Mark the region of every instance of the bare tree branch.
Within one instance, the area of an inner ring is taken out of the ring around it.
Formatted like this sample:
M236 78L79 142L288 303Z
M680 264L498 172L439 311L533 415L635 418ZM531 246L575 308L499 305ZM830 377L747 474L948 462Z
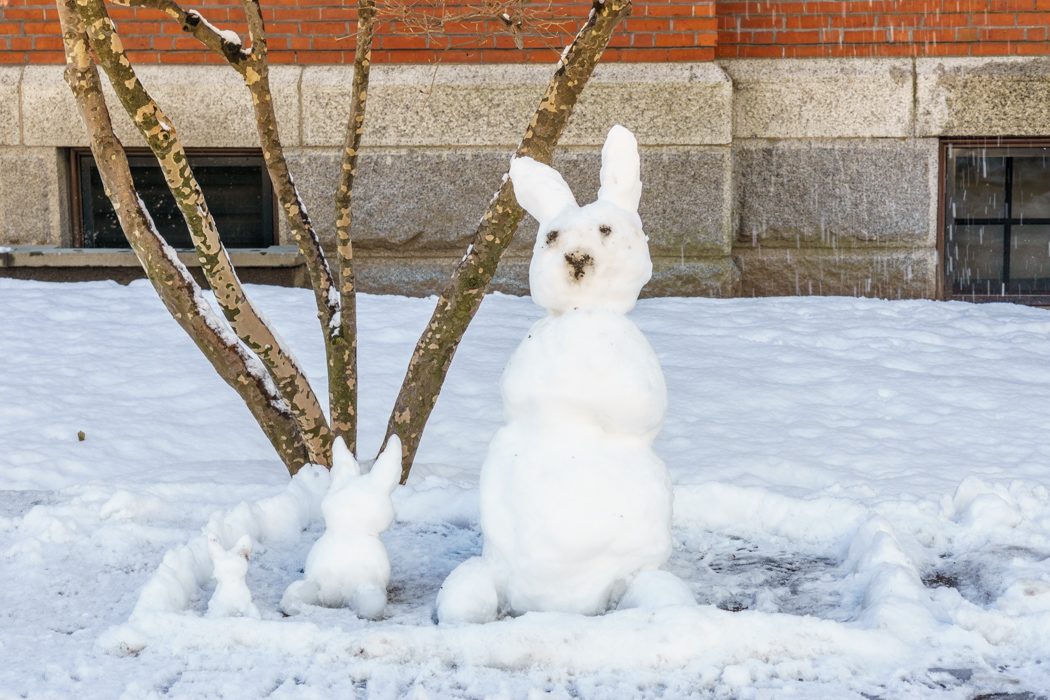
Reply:
M376 10L375 0L359 0L354 71L350 109L341 159L340 182L335 196L337 245L340 267L340 320L337 339L333 344L335 359L335 382L330 382L330 405L333 429L336 434L342 436L352 451L356 449L357 415L357 382L356 296L351 232L352 224L352 200L359 150L363 133L371 64L371 54L375 30Z
M257 357L232 335L204 299L201 291L175 253L157 231L153 221L136 192L124 148L115 135L97 70L89 54L89 41L76 11L76 0L58 0L59 19L62 25L66 64L66 79L75 97L80 115L90 134L92 151L107 193L112 198L119 222L150 280L168 311L206 356L220 376L237 391L292 474L312 459L302 439L298 422Z
M90 44L111 83L118 98L153 152L190 231L204 273L224 314L237 334L262 361L273 377L279 390L302 427L303 438L313 461L320 464L328 464L331 433L319 402L303 372L294 359L280 344L248 299L224 247L202 191L194 176L174 125L141 84L127 57L102 0L77 0L76 9L83 21Z
M300 252L305 260L325 341L328 375L330 412L334 434L343 437L351 451L356 450L356 304L353 299L353 273L346 261L341 260L341 279L350 279L350 293L340 293L314 227L292 177L281 140L269 82L269 67L265 25L258 0L242 0L249 28L250 48L245 48L240 40L232 41L230 34L221 31L195 10L186 11L174 0L123 0L131 5L163 10L178 21L184 29L225 59L242 77L251 95L257 130L269 176ZM326 436L323 447L329 449L330 438ZM342 311L342 306L348 306L349 312Z

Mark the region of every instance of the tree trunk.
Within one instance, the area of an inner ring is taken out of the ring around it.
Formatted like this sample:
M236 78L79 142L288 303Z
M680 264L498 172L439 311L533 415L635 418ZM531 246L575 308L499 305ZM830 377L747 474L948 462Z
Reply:
M246 296L221 240L202 191L193 174L174 125L142 85L128 60L102 0L77 0L76 8L98 61L106 72L118 98L153 152L190 231L204 273L224 314L239 337L259 358L273 377L280 393L301 425L302 435L313 462L326 465L329 460L331 433L319 402L304 374L294 359L281 345Z
M375 0L359 0L354 71L350 110L341 161L340 183L335 196L337 245L340 269L340 316L338 328L333 328L332 357L330 361L330 407L333 431L343 438L350 450L356 453L357 421L357 367L356 296L351 233L352 221L352 198L359 150L363 132L371 63L371 53L375 29L376 7Z
M185 11L175 0L115 0L122 4L164 11L180 23L183 29L224 58L242 77L252 96L257 128L269 175L298 247L305 260L325 340L332 434L343 438L349 449L356 453L357 403L356 310L350 225L350 203L363 123L376 13L375 0L360 0L354 77L350 115L343 156L340 188L336 194L338 251L340 263L340 285L336 291L334 279L315 230L289 170L280 139L270 91L265 27L258 0L243 0L251 41L250 49L222 33L196 10Z
M92 151L107 193L112 199L123 231L167 310L203 352L217 372L241 397L292 474L311 460L297 421L260 361L232 335L204 299L201 291L175 253L159 234L135 189L124 149L114 133L97 70L90 57L88 39L77 12L77 0L58 0L58 5L67 64L66 79L75 97L80 115L90 134Z
M500 188L495 194L481 220L468 250L439 299L430 321L416 345L408 370L388 423L386 440L395 433L401 439L403 450L402 484L407 480L424 427L436 402L459 342L477 311L502 255L509 245L524 213L515 198L509 177L505 176ZM630 13L632 0L596 0L586 23L562 55L556 70L516 152L516 156L527 156L548 164L580 95L599 60L618 22Z

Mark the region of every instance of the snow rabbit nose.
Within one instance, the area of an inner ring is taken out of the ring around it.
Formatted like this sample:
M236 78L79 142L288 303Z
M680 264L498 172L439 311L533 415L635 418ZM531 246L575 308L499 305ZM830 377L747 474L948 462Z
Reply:
M586 269L593 266L594 262L594 258L589 254L577 251L564 254L564 258L570 267L572 271L571 273L575 280L579 281L585 275Z
M566 182L555 169L526 156L512 159L509 174L517 201L540 224L529 268L529 287L534 302L551 313L558 314L575 310L603 311L626 313L634 307L642 288L652 276L652 263L638 210L642 190L638 144L632 133L622 126L614 126L609 132L602 150L600 185L596 201L580 207Z

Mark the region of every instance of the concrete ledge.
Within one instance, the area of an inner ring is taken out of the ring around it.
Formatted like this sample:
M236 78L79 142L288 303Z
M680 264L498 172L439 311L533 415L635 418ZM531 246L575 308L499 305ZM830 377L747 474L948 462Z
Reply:
M746 296L834 295L876 297L891 299L908 298L932 298L936 295L937 251L930 249L854 250L838 251L754 248L734 250L734 256L741 269L741 293Z
M442 64L435 66L374 66L369 90L369 116L363 142L369 146L517 146L549 79L553 67L541 65L506 65L472 66ZM562 140L563 145L601 145L608 128L618 122L632 129L642 144L673 145L726 144L730 139L729 119L732 89L728 78L716 64L664 64L600 65L590 81ZM352 74L351 66L313 66L304 68L301 88L304 146L340 146L343 140Z
M19 95L19 87L23 69L19 66L2 66L0 70L0 145L18 145L21 141L21 125Z
M57 281L78 281L108 279L123 283L143 278L143 272L132 251L33 247L0 248L0 277ZM363 254L355 258L355 276L359 292L423 297L436 294L444 288L460 258L449 256L417 257L412 256ZM738 295L740 290L740 272L733 260L727 257L691 259L654 258L654 277L643 291L643 296L705 296L726 297ZM267 249L237 250L230 252L239 275L246 282L301 287L308 287L308 278L301 258L296 250L285 246ZM517 256L506 256L501 264L491 289L512 294L527 295L529 258ZM205 287L195 255L192 251L180 251L179 256L197 280Z
M241 78L228 66L153 66L136 66L140 79L160 105L171 116L186 147L259 147L249 93ZM22 115L25 143L29 145L64 146L87 146L87 139L71 93L63 78L64 66L27 66L24 70L22 85ZM298 66L273 66L270 77L283 142L290 147L299 143ZM116 99L107 81L103 78L108 103L114 118L115 131L127 147L145 145L136 129Z
M1050 58L1002 57L998 58L966 58L920 59L916 61L918 81L917 86L918 111L917 132L922 136L970 135L981 136L1044 136L1050 133Z
M733 104L733 134L735 138L809 138L904 137L912 134L913 77L911 60L905 59L821 59L803 60L727 60L720 63L733 80L735 93Z
M131 249L104 249L62 248L39 246L21 246L0 249L0 268L122 268L126 267L139 268L141 264ZM242 267L277 268L297 267L303 265L303 261L296 248L283 246L260 249L230 249L230 256L235 266ZM179 250L178 257L187 267L200 267L195 251Z
M673 259L653 257L653 277L642 290L641 297L682 296L728 297L738 296L740 292L740 270L730 257L695 259ZM510 257L501 261L498 273L492 286L495 290L518 295L529 295L528 276L529 258Z
M733 144L735 195L737 245L838 248L860 244L885 246L934 245L936 238L936 213L938 158L937 139L900 141L868 140L789 141L776 142L756 141Z
M355 260L355 278L361 291L371 293L425 296L437 293L443 289L459 258L405 258L393 256L364 256ZM733 260L727 256L717 258L689 259L654 258L654 276L642 291L642 297L667 296L696 296L729 297L738 295L740 290L740 272ZM500 264L490 289L510 294L529 295L528 280L529 257L505 256Z

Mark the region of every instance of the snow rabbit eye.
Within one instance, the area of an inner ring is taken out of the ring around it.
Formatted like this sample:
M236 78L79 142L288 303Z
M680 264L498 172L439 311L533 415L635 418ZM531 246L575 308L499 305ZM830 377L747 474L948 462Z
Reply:
M554 314L583 309L598 309L624 313L633 308L641 289L652 275L652 265L638 210L641 195L640 160L636 138L626 128L617 125L610 130L602 150L599 191L596 202L580 207L563 177L553 168L527 157L514 158L511 163L510 176L518 203L540 224L530 267L530 289L535 302Z

